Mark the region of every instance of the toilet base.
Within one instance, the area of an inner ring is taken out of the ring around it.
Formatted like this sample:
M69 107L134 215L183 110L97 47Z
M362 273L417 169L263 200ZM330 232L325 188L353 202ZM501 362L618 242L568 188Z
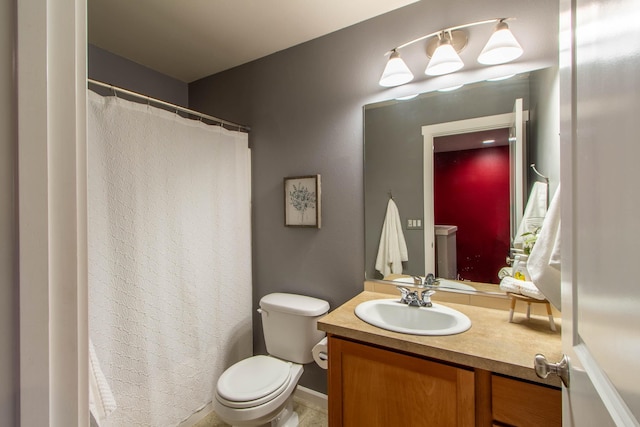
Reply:
M293 398L294 397L290 396L282 410L280 411L272 421L268 423L262 424L256 427L299 427L299 418L298 413L293 410ZM231 427L238 427L236 424Z
M299 423L299 418L297 413L293 409L293 399L294 398L290 397L287 402L286 406L282 410L270 424L270 427L298 427Z

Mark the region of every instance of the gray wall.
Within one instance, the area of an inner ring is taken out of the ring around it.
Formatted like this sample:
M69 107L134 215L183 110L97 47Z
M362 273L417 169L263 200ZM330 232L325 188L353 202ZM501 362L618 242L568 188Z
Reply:
M388 201L388 191L391 190L401 216L410 261L403 263L404 274L425 275L425 271L423 230L406 230L406 218L423 219L424 203L423 178L423 140L421 126L512 112L515 98L524 98L524 108L528 109L529 91L529 80L520 76L504 81L479 83L467 86L452 92L432 92L408 101L394 101L371 105L365 109L365 244L365 277L372 279L382 279L382 275L374 269L380 235Z
M535 163L538 171L549 178L549 203L560 183L560 151L559 120L560 114L558 68L554 67L532 74L531 87L530 119L532 124L530 131L531 140L536 144L529 144L529 158L531 163ZM537 181L543 181L530 168L528 178L529 189Z
M477 4L462 0L437 3L423 1L219 74L189 84L189 104L193 109L251 126L250 141L253 152L253 222L254 306L267 293L278 291L296 292L327 299L333 309L362 290L364 274L363 144L363 105L389 98L415 88L418 93L432 87L446 87L441 83L466 74L427 79L421 74L426 64L423 47L417 43L414 56L408 51L402 55L414 69L418 82L403 88L383 89L376 84L385 65L383 54L394 46L440 28L498 16L518 16L521 38L525 52L520 62L555 59L557 52L557 0L525 1L489 0ZM283 176L322 174L322 229L291 229L283 226ZM302 385L324 392L326 388L326 373L309 364L301 381ZM257 353L265 353L259 318L254 314L254 347ZM467 69L479 67L469 59ZM474 38L471 43L485 43Z
M88 77L95 80L143 94L161 100L182 106L188 106L188 85L185 83L107 51L93 45L88 45ZM92 86L91 89L104 95L111 95L110 91Z
M15 12L15 5L13 1L4 1L0 5L0 108L3 112L0 116L0 426L18 425L17 397L19 364L18 349L18 308L16 199L15 193L17 171L16 167L17 151L15 88L14 74Z

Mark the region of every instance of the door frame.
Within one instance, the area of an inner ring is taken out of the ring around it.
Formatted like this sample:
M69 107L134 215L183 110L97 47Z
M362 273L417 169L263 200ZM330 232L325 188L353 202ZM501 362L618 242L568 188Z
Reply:
M87 426L89 422L88 393L88 349L86 159L86 81L87 75L86 0L58 0L54 7L46 0L15 1L17 16L16 75L18 148L19 318L19 416L21 426Z
M422 127L423 143L423 192L424 215L423 225L425 258L425 273L435 273L435 236L434 203L433 199L434 189L434 139L437 137L496 129L509 128L517 118L514 112L495 115L478 117L469 119L439 123ZM524 176L523 146L516 145L516 167L516 176ZM523 211L523 201L516 202L516 211L521 219ZM523 122L528 121L528 111L523 110ZM522 99L519 99L522 108Z

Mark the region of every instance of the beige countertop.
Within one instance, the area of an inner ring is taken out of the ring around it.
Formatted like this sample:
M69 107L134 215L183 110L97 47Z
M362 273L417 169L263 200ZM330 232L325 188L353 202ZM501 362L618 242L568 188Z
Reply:
M544 380L537 377L533 368L534 356L538 353L544 354L548 360L555 362L562 358L560 321L556 319L557 333L550 330L547 318L535 316L528 320L523 316L517 316L512 324L508 322L508 312L499 310L462 304L436 302L466 314L471 319L472 327L464 333L447 336L420 336L398 333L378 328L359 319L354 312L356 306L362 302L375 299L389 299L391 295L365 291L323 317L318 322L318 328L330 334L452 363L485 370L517 378L560 387L560 379L554 376Z

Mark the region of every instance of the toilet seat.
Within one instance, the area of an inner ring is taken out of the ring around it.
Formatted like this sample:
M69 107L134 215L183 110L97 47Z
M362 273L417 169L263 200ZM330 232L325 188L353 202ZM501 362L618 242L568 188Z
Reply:
M225 371L218 380L216 394L217 399L226 406L237 409L254 407L272 400L286 389L291 379L291 369L292 363L283 361L274 357L258 355L243 360L235 364Z

